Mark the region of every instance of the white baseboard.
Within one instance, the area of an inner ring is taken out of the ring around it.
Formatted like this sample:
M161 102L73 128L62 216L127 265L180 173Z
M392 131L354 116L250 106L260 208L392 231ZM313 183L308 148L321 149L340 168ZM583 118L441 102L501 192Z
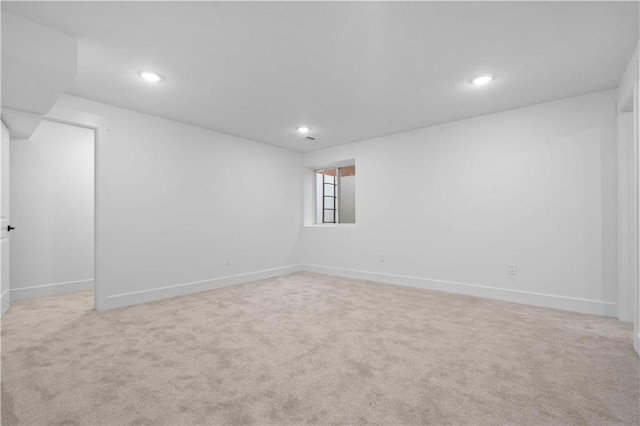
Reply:
M95 308L100 311L170 298L173 297L191 294L223 287L246 283L254 281L286 275L302 271L300 265L290 265L281 267L213 279L179 284L158 288L140 291L107 296L105 300L98 300L98 306Z
M0 317L4 316L8 309L10 304L10 294L9 290L6 290L0 294Z
M499 288L459 282L348 269L316 265L291 265L230 276L173 285L157 288L108 296L97 301L97 310L104 310L128 306L230 286L304 271L357 279L361 279L384 283L474 296L548 308L606 316L617 316L617 307L615 303ZM73 291L93 289L93 280L85 280L36 286L9 290L11 301L55 295ZM2 314L7 310L9 299L8 294L2 294ZM634 336L636 349L640 348L640 336Z
M67 282L49 284L33 286L21 288L10 288L10 296L11 302L21 300L58 295L70 292L88 290L93 290L94 282L93 278L88 280L83 280Z
M369 280L383 283L468 295L548 308L613 317L617 316L617 305L614 303L546 294L507 289L464 283L425 278L363 271L323 266L315 265L301 265L301 269L305 271L349 278Z

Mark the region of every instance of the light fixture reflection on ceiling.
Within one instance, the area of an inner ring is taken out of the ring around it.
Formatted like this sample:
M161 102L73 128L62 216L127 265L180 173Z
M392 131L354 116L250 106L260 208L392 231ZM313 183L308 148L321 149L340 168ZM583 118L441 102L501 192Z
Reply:
M486 74L473 78L471 81L472 84L478 86L482 86L487 84L495 79L495 76L490 74Z
M163 80L163 77L153 72L147 71L142 71L138 73L141 78L149 82L155 83L159 82Z
M302 134L308 134L311 129L310 127L306 126L299 126L301 127L297 127L297 131Z

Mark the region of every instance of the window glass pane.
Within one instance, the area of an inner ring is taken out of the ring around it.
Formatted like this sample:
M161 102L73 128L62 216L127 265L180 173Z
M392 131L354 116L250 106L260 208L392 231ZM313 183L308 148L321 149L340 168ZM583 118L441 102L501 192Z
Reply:
M322 169L315 171L319 174L320 174L328 176L335 176L336 174L336 169Z
M327 223L333 223L335 222L334 217L334 211L332 210L325 210L324 213L324 222Z
M316 177L316 223L355 223L355 165L336 168L331 168L319 169L315 171Z
M333 196L335 195L334 190L335 192L335 186L331 184L324 184L324 195L327 196Z
M322 207L323 199L323 175L316 172L316 198L315 196L316 206L315 223L322 223L323 219Z
M340 207L339 216L339 223L355 223L355 212L356 208L355 201L355 180L356 178L354 169L352 174L348 176L341 176L339 180L339 195L338 193Z
M327 209L334 209L334 200L336 200L332 197L324 197L324 208Z
M350 166L344 167L339 168L339 175L343 177L354 176L355 176L355 164L354 166Z

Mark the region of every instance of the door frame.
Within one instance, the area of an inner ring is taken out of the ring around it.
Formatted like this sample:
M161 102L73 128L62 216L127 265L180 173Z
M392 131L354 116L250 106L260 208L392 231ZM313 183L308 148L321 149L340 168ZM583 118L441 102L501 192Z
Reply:
M100 127L96 125L69 120L57 118L46 115L39 115L17 109L7 108L1 108L2 114L6 114L35 119L93 130L94 158L94 171L93 175L94 199L94 256L94 310L99 310L100 290L99 280L98 247L98 190L97 180L98 172L98 151L100 132ZM11 289L11 283L9 283L9 292Z
M638 103L638 80L634 80L621 95L617 107L618 135L618 273L618 318L624 321L633 321L633 347L640 355L640 219L640 178L639 167L640 163L639 130L640 109Z
M618 267L618 318L623 321L632 322L634 317L633 286L635 279L633 256L635 249L634 235L636 234L635 226L636 184L634 177L636 166L635 153L637 148L633 142L634 132L634 87L619 103L617 110L618 138Z

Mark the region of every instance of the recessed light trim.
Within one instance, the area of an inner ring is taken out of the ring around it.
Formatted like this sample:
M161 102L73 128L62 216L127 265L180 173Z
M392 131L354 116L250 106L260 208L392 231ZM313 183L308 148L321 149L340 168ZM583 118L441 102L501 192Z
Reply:
M163 80L164 78L160 75L156 73L148 71L141 71L137 74L146 81L153 83L157 83Z
M495 79L495 76L491 74L485 74L476 77L471 80L471 84L475 85L476 86L481 86L485 85L489 83Z
M311 128L307 126L299 126L298 128L297 126L297 131L302 134L306 134L310 132Z

